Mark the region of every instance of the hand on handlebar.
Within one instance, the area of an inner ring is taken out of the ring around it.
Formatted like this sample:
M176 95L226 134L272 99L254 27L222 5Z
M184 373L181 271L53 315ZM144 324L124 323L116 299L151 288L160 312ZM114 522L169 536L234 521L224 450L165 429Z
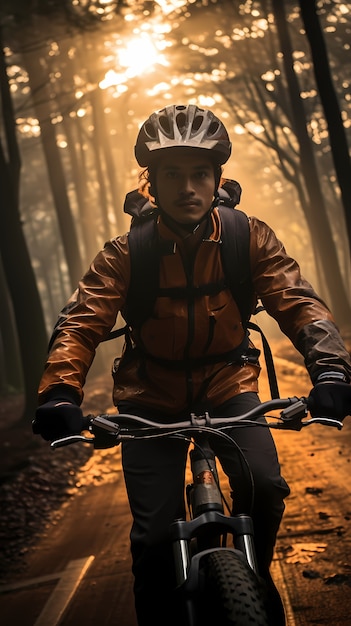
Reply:
M81 408L77 405L66 401L56 400L52 400L38 407L35 418L32 424L32 429L34 434L40 434L46 441L50 441L73 434L77 434L81 432L85 426L85 422Z
M336 380L330 380L326 379L316 383L314 387L311 391L308 398L308 407L312 417L329 417L342 420L347 416L351 414L351 385L345 382Z

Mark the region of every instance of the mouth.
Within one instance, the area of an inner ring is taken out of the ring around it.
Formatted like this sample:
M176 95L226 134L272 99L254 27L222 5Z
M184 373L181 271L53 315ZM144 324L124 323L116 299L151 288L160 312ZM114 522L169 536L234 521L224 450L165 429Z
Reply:
M176 204L177 207L182 208L189 208L196 207L200 206L200 202L194 199L192 200L186 200L178 201Z

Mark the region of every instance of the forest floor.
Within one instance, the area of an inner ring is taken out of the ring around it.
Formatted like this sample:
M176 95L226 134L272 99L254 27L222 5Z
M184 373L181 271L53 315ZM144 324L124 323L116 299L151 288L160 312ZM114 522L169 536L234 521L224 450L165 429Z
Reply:
M59 510L63 502L73 497L80 488L76 477L79 470L93 453L93 449L86 446L73 446L61 450L59 457L50 449L49 444L40 437L33 435L30 421L20 419L23 407L23 396L9 396L1 399L0 410L0 552L0 581L7 581L14 574L18 574L25 565L26 561L25 555L48 523L55 523L55 512ZM90 382L91 390L89 404L85 407L88 412L98 412L106 408L106 400L111 394L109 379Z

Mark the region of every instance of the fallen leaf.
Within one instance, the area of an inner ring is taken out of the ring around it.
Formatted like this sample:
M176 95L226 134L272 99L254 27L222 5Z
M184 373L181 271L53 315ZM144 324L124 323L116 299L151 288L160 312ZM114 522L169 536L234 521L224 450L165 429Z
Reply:
M317 543L296 543L291 546L286 559L286 563L306 563L310 562L316 553L320 553L325 551L327 544Z

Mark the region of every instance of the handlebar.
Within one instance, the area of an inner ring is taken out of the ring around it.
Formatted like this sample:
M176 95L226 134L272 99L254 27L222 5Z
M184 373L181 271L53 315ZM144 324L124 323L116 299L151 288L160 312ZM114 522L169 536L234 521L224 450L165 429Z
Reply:
M306 397L293 397L269 400L260 404L249 411L238 416L226 417L212 417L207 413L200 415L191 414L190 420L170 423L160 423L136 415L126 414L88 416L88 428L91 436L79 435L71 435L51 442L51 448L54 449L80 442L92 444L96 447L113 447L126 440L149 436L165 436L176 433L206 430L223 430L234 427L247 426L260 426L278 429L298 431L307 426L318 424L335 427L341 430L344 424L340 421L326 416L305 419L308 413L308 402ZM254 420L263 415L276 420L276 422L260 422ZM280 416L266 416L267 412L281 409ZM100 444L103 439L105 445Z

